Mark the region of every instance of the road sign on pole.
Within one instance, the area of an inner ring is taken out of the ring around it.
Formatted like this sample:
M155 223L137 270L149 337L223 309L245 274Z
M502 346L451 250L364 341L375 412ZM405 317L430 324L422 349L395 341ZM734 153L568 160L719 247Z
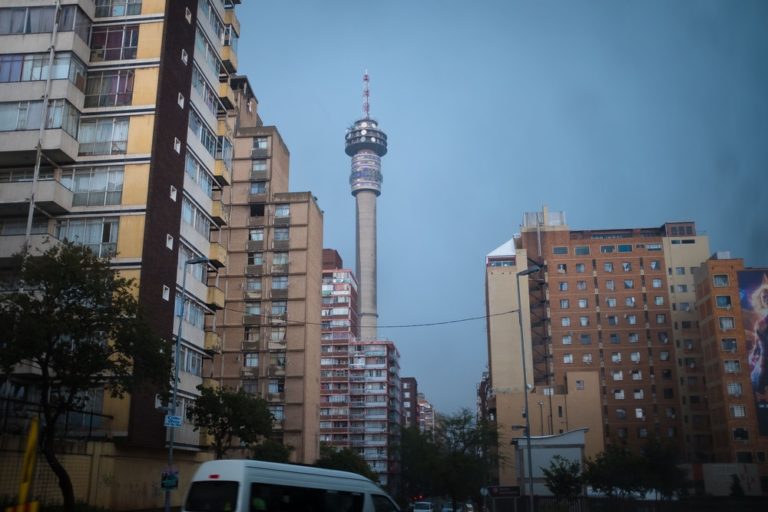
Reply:
M165 417L164 426L171 428L178 428L182 426L182 420L181 416L173 415L166 415Z

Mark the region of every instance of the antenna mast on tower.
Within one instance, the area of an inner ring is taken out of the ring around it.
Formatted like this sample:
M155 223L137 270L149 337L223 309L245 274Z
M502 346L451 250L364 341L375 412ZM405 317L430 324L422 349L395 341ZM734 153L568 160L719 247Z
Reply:
M369 119L369 112L370 108L369 103L369 97L370 93L369 88L369 76L367 70L365 70L363 80L364 84L363 93L363 111L364 119Z

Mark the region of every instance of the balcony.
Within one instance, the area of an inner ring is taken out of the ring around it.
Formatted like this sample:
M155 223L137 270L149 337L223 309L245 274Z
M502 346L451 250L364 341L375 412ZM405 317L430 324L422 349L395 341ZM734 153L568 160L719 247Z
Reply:
M272 245L274 250L288 250L290 247L290 241L288 240L273 240L273 244Z
M228 82L224 82L219 84L219 97L222 103L227 110L230 110L234 108L236 100L235 99L235 95L233 90ZM222 120L219 123L219 128L221 129ZM219 133L219 135L223 135L226 133Z
M247 250L250 251L263 251L264 249L264 241L262 240L249 240L247 243Z
M287 346L287 344L286 340L270 340L268 343L268 350L285 350Z
M224 292L220 288L212 286L208 287L206 303L210 308L215 310L224 308L225 298Z
M35 208L51 215L59 215L71 211L73 200L73 193L59 182L52 180L38 181L35 202ZM27 213L32 190L32 182L13 182L0 185L0 215L23 215Z
M0 258L9 258L14 255L20 253L23 247L25 240L25 235L8 235L6 236L0 236ZM51 234L34 234L30 236L29 254L34 255L39 255L59 244L61 242Z
M243 316L243 324L246 325L257 325L257 326L262 324L262 319L261 315L245 314Z
M224 13L224 25L231 25L235 32L239 35L240 33L240 23L233 9L227 9Z
M258 376L258 367L251 367L245 366L240 368L240 375L243 377L254 377Z
M283 392L271 392L267 394L267 401L272 402L284 402L285 398L285 393Z
M266 181L268 178L268 174L266 170L254 171L256 170L252 171L250 177L251 181Z
M220 336L214 332L206 332L204 342L204 349L207 353L212 354L220 353L222 348L222 344Z
M0 151L3 155L3 163L7 165L30 166L34 165L36 160L36 150L39 130L24 130L22 131L12 131L0 133ZM79 147L77 141L62 129L45 129L43 135L42 148L46 156L52 160L62 164L74 162L77 157Z
M258 264L260 265L248 265L247 264L245 273L250 276L258 276L263 274L263 265Z
M273 263L271 268L271 272L273 273L286 274L289 272L289 265L287 264L275 264Z
M274 219L274 225L277 226L289 226L291 221L290 216L283 216L277 217L277 215Z
M211 212L212 220L219 226L223 226L229 224L230 214L229 209L224 205L222 201L218 200L214 200L212 203L212 207Z
M260 342L257 340L246 340L241 343L241 350L244 351L254 351L259 350L259 346Z
M254 148L252 149L251 158L254 159L265 159L270 157L269 150L266 148Z
M270 376L285 376L286 373L285 366L277 365L270 365L268 369L268 372Z
M231 182L231 172L226 166L223 160L217 159L214 166L214 177L220 186L228 186Z
M261 192L257 193L250 193L248 199L250 203L263 203L267 201L267 193L265 192Z
M231 46L224 46L221 51L222 61L225 67L229 73L235 73L237 68L237 54Z
M271 291L271 297L277 299L284 299L288 297L288 289L286 288L273 288Z
M209 257L209 261L214 267L219 268L226 266L228 254L226 250L222 244L213 241L210 245Z

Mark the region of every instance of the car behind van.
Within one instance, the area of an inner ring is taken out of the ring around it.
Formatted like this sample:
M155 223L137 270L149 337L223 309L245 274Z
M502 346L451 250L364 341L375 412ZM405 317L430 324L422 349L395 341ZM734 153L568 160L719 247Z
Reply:
M381 488L363 476L348 472L306 466L249 460L217 460L203 463L195 473L182 508L183 512L392 512L399 512L397 505Z

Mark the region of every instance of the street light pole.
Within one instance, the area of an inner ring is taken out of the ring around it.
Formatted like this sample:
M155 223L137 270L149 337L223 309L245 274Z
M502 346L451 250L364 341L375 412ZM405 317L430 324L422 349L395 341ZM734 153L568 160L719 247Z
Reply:
M187 269L189 265L204 263L208 263L210 259L203 257L196 257L185 260L182 269L181 304L181 309L175 344L174 369L174 373L171 404L169 410L171 416L176 416L176 407L178 388L180 361L180 351L186 300L185 299ZM174 440L175 427L167 426L169 443L168 446L168 472L172 471L173 462ZM170 512L171 504L171 489L166 487L165 491L164 512Z
M544 436L544 427L543 412L543 408L544 402L540 401L539 400L538 404L540 411L540 435Z
M528 387L525 350L525 332L523 326L522 304L520 286L520 277L529 275L541 271L541 267L535 265L531 267L521 271L516 274L517 287L518 311L520 334L520 339L524 388L525 430L527 458L527 465L529 496L529 512L534 512L534 496L533 487L531 433L530 426L530 415L528 395L529 390Z

